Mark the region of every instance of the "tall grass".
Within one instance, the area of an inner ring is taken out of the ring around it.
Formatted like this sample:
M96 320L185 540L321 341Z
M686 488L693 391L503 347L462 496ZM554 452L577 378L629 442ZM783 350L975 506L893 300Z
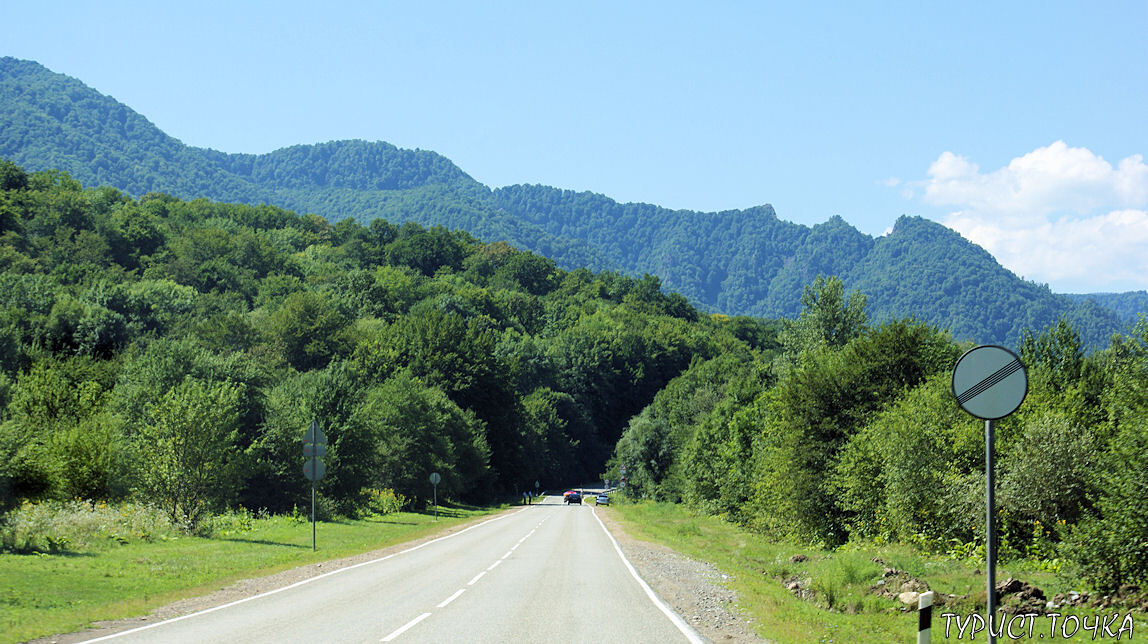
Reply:
M175 537L179 532L164 512L156 508L132 503L110 506L105 503L77 499L68 501L27 502L0 518L0 552L19 553L46 552L50 553L80 549L96 549L135 542L147 542Z

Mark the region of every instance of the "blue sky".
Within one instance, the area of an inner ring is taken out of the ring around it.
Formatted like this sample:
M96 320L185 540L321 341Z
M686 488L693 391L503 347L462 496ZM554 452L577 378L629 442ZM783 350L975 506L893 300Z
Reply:
M678 208L710 211L772 204L782 219L813 226L836 214L870 235L883 234L904 213L943 222L986 248L1015 273L1063 292L1122 291L1148 287L1148 2L775 3L577 2L318 3L280 2L106 2L6 3L0 9L0 54L35 60L119 100L188 145L257 154L294 144L356 138L438 151L487 186L539 183Z

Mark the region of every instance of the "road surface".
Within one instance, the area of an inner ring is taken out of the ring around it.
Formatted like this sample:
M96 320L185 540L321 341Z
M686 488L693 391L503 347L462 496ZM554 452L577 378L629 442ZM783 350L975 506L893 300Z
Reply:
M662 603L637 576L590 505L564 506L560 498L546 496L541 503L505 513L469 528L389 556L339 570L280 589L187 616L90 640L122 642L547 642L671 642L704 641L680 617Z

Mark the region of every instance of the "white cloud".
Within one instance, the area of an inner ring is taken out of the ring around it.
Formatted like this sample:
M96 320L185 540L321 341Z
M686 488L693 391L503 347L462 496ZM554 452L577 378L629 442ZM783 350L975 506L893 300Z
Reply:
M928 169L929 180L913 183L924 190L923 199L927 204L960 208L946 217L944 223L992 253L1004 266L1029 279L1048 283L1059 292L1148 289L1148 168L1141 155L1129 156L1114 166L1085 148L1071 148L1060 141L1013 159L1007 166L985 174L975 162L946 150Z

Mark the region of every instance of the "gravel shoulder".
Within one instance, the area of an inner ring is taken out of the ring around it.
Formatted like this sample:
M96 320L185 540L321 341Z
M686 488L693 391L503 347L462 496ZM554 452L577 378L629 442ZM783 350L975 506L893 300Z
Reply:
M738 615L735 606L736 594L724 585L723 574L711 565L685 557L666 547L631 537L607 512L598 512L599 516L618 542L625 555L655 592L705 637L713 642L764 642L751 631L745 618ZM242 580L209 594L178 601L156 609L146 616L95 623L90 629L32 640L36 644L81 642L218 607L300 582L319 575L389 555L461 530L492 517L488 516L453 526L441 532L413 541L349 557L302 566L267 576Z
M702 635L713 643L766 642L754 633L749 622L736 608L737 594L725 585L728 577L710 564L684 556L665 546L634 538L612 517L609 511L597 513L618 542L623 552L644 579L656 593Z

